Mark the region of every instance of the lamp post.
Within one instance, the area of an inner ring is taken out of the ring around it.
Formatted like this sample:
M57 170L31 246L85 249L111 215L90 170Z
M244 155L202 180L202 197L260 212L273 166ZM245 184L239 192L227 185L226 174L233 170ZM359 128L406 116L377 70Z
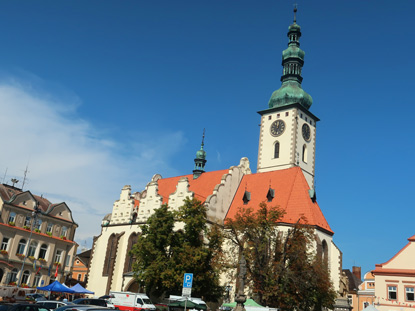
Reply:
M225 288L226 294L227 292L226 297L226 302L229 303L230 301L230 291L232 290L232 286L230 285L226 285Z
M244 295L244 291L246 275L247 270L246 267L246 262L244 254L242 249L241 253L241 257L239 263L239 277L238 275L239 280L239 284L238 293L235 300L237 303L236 308L235 306L234 311L245 311L244 304L246 301L246 296Z
M30 233L27 246L23 260L22 265L20 272L20 276L19 281L17 285L20 287L22 283L23 276L23 272L26 259L28 256L33 230L33 228L36 224L37 219L38 215L41 211L38 207L39 206L35 206L34 210L32 212L32 216L33 220L31 226Z

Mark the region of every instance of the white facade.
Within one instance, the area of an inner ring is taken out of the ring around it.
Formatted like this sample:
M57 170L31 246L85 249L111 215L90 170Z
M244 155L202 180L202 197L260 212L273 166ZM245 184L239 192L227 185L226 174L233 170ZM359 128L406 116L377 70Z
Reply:
M87 287L93 290L97 296L106 294L110 291L123 291L130 290L133 283L132 275L128 273L126 266L130 257L128 256L129 242L133 237L141 232L140 227L155 210L163 204L163 199L158 193L164 180L157 173L148 184L143 192L131 194L131 186L124 186L121 192L119 200L115 201L112 212L104 218L101 225L102 229L100 236L96 237L93 244ZM217 178L217 183L210 189L205 202L208 209L208 218L222 224L233 197L232 193L236 191L243 176L251 173L248 158L242 158L238 166L232 166ZM192 198L196 195L189 190L194 182L191 176L178 177L175 186L175 191L169 195L169 206L174 209L182 205L186 197ZM106 260L111 235L116 237L116 257L113 264ZM113 266L112 273L104 273L105 267L108 263ZM203 173L203 177L209 177L209 173ZM197 181L203 182L202 177L198 177ZM138 209L136 205L136 201L140 203ZM133 213L137 213L136 218Z
M289 106L262 111L259 143L257 172L264 172L285 169L296 166L300 166L303 171L310 188L314 189L315 159L316 133L316 123L318 119L309 112L299 108L299 105L291 105ZM272 129L274 123L279 120L283 122L284 130L280 133L273 134ZM303 134L303 126L308 126L310 133L307 141Z

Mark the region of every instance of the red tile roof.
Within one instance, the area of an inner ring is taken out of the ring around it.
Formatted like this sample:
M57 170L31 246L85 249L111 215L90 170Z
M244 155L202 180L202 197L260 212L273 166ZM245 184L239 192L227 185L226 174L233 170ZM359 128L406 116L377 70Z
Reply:
M46 212L48 208L51 204L52 203L45 198L43 198L43 197L31 194L29 191L22 191L22 190L6 184L0 184L0 195L3 199L4 201L8 201L14 196L12 195L16 195L16 196L25 192L28 192L38 201L39 205L38 205L40 209L44 212Z
M169 195L175 192L179 180L184 177L187 177L189 181L189 191L194 192L196 198L203 202L207 199L207 197L213 193L214 187L218 184L220 184L222 176L230 170L217 170L219 171L206 172L200 175L197 179L193 179L193 174L168 178L158 179L158 194L163 197L163 204L168 203L168 199Z
M280 223L285 223L292 224L296 223L301 216L305 216L309 225L317 226L330 234L334 234L320 209L317 203L311 200L308 192L309 188L308 184L299 166L287 169L268 172L245 175L242 180L227 214L226 218L233 218L236 214L239 207L244 206L253 208L255 210L259 205L263 201L267 202L267 194L270 188L275 190L275 197L269 204L279 207L287 211ZM243 200L245 191L250 192L250 200L245 206Z

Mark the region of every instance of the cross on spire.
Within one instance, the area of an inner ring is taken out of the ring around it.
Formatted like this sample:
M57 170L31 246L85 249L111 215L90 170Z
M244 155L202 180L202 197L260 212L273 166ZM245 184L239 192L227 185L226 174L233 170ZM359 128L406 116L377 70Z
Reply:
M294 6L294 21L292 22L296 23L296 17L297 7L297 3L295 3Z

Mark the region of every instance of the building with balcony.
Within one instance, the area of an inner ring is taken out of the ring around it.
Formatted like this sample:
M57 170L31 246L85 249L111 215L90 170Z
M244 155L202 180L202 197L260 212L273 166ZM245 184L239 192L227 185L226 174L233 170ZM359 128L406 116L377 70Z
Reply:
M71 274L74 258L76 253L77 245L74 241L75 231L78 226L73 219L71 211L65 202L54 204L41 196L34 195L30 192L5 184L0 184L0 285L16 285L33 287L47 285L55 280L62 282Z

